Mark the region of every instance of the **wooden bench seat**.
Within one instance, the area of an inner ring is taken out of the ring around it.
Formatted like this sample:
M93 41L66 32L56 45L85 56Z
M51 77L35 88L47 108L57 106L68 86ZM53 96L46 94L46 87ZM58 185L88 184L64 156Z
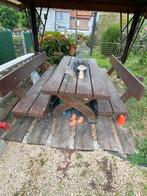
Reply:
M41 77L27 92L24 97L21 98L21 99L13 109L12 111L14 115L19 116L26 116L39 118L43 118L47 112L48 106L48 104L52 96L43 94L41 92L43 86L47 81L50 77L53 71L53 68L51 68L45 72Z
M37 68L46 62L47 58L46 54L47 53L43 52L30 57L24 61L22 61L19 63L17 62L15 67L13 68L15 69L10 70L9 73L2 71L4 72L0 77L0 96L4 96L8 94L10 91L15 89L19 84L22 81L30 75L32 71L36 70Z
M125 103L129 98L134 97L137 99L135 100L140 100L144 94L144 86L142 82L136 77L130 73L130 71L124 67L120 61L114 56L113 55L110 57L110 61L112 65L112 67L108 72L108 73L110 76L113 71L116 71L118 75L123 81L127 88L127 89L121 96L119 95L117 90L113 83L109 78L109 80L105 77L104 76L104 81L108 83L109 91L110 91L112 96L111 96L110 100L104 100L106 101L98 100L97 99L98 105L98 115L105 116L109 116L114 115L116 116L121 114L125 115L129 114L128 113ZM106 72L106 70L105 69L101 69L102 72Z
M2 98L5 99L5 96L9 95L13 92L16 96L15 102L10 107L0 118L2 121L12 109L25 94L26 89L25 91L21 86L22 82L30 76L31 72L35 70L39 67L41 68L39 69L45 68L45 66L47 59L46 53L43 51L44 52L39 52L35 54L33 53L32 53L22 56L0 66L3 68L0 68L0 97L4 97ZM48 99L50 98L46 98L46 100ZM42 96L41 94L39 97ZM43 110L45 110L44 107ZM35 99L37 98L36 96Z
M120 97L116 88L114 84L109 76L109 75L104 74L103 77L105 82L107 82L108 88L110 92L111 96L112 97L108 100L97 100L98 106L98 114L102 116L109 116L114 115L116 116L121 114L126 115L128 114L128 111L126 106L120 98ZM106 70L105 69L101 69L101 72L106 72Z
M138 101L143 97L145 88L144 89L144 84L141 82L143 82L143 78L139 79L139 77L135 77L128 69L124 67L122 63L113 55L110 58L110 62L112 66L112 67L108 72L109 76L114 70L122 80L126 86L127 88L126 92L121 96L121 99L123 100L124 104L129 98L133 97Z

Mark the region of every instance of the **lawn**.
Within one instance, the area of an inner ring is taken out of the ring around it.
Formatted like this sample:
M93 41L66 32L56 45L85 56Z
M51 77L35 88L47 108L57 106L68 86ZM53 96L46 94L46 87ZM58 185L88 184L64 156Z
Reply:
M133 98L132 98L127 102L127 106L129 111L129 115L126 126L130 129L134 136L136 140L136 143L139 153L132 156L130 158L134 164L135 163L140 164L147 165L147 93L145 89L145 94L143 98L139 101L137 101ZM126 62L125 65L135 76L140 76L144 77L144 83L146 87L147 85L147 57L145 57L146 54L142 52L138 53L140 54L135 54L131 53ZM102 55L98 49L95 49L93 53L93 57L96 58L97 62L99 66L108 69L112 66L110 65L109 59Z

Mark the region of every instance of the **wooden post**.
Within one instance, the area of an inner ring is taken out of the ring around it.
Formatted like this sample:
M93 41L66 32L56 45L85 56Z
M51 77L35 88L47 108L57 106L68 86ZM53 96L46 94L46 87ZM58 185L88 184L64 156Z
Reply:
M39 47L38 38L38 34L37 21L36 14L35 1L31 1L29 5L30 15L32 30L33 36L33 40L34 48L35 52L39 52Z
M96 23L97 13L95 10L94 13L92 14L94 14L93 18L93 22L92 29L91 38L90 51L90 57L92 54L94 43L94 35L96 27Z
M75 24L75 38L77 44L77 9L76 11Z
M120 12L120 57L122 54L122 12Z
M139 10L139 11L135 13L133 19L132 24L130 30L128 34L127 41L125 46L124 51L121 58L121 62L124 63L125 63L126 60L128 56L130 49L130 47L136 33L137 27L140 20L140 17L142 13L142 10Z

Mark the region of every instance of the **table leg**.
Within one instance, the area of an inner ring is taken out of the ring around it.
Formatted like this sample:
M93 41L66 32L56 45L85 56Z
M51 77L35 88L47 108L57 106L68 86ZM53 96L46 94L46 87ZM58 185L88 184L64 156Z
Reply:
M76 109L86 116L90 122L95 122L95 115L92 109L86 105L85 104L87 101L88 103L88 100L84 101L84 99L82 100L75 97L59 96L57 96L61 99L62 99L64 103L60 104L55 108L54 113L55 116L58 115L66 110L72 108Z

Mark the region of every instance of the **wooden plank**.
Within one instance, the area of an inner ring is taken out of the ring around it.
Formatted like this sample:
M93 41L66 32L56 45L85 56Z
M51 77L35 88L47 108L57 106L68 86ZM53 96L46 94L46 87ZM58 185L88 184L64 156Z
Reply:
M99 116L97 120L96 126L97 132L98 141L103 148L104 150L117 151L118 151L117 143L116 142L113 135L113 130L111 130L115 128L115 127L111 117L107 117Z
M92 99L93 95L91 80L89 70L89 66L88 66L83 79L79 79L78 77L77 86L76 96L83 96L87 98L90 98L91 97Z
M109 100L100 100L96 101L98 102L98 114L102 116L109 116L113 114L113 111Z
M59 89L65 73L66 67L67 66L69 65L71 58L70 56L65 56L61 61L54 72L54 73L46 83L44 86L42 90L44 94L47 94L56 95Z
M16 122L10 131L10 132L7 133L7 135L5 135L4 140L19 142L20 142L24 139L23 138L25 135L29 127L30 126L33 119L32 118L28 118L24 117L22 118L18 118Z
M51 118L47 121L37 121L36 125L35 126L29 136L27 140L27 143L30 144L40 144L45 145L47 142L50 131L52 124L52 120Z
M37 98L33 104L28 112L28 116L33 117L40 118L44 118L47 113L48 109L48 104L50 100L51 96L50 95L46 95L41 93Z
M110 59L110 61L112 65L112 66L117 73L123 81L128 88L131 93L131 95L135 97L138 100L140 100L144 94L144 86L142 82L136 77L126 68L123 65L113 54Z
M129 131L129 130L123 127L118 126L115 122L115 124L118 135L119 138L124 152L126 154L132 154L136 152L134 151L136 151L134 142L133 137Z
M105 73L104 78L103 77L104 81L107 81L108 89L109 87L110 97L111 95L110 99L111 105L115 116L116 115L122 114L127 115L128 113L128 111L125 105L121 99L120 99L117 91L111 79L105 71L101 69L100 71L104 73Z
M97 11L108 12L116 12L120 13L120 9L123 13L135 13L137 9L138 8L143 6L145 14L147 11L147 5L145 0L135 1L122 0L117 3L116 4L116 0L102 1L92 0L94 1L86 1L86 3L83 2L85 1L74 1L74 2L66 0L59 0L55 1L53 0L47 1L43 1L43 3L42 5L42 1L37 0L36 3L36 7L40 7L43 5L43 7L48 7L64 9L81 10ZM10 5L14 4L14 0L13 2L7 0L8 4ZM22 4L18 5L21 7ZM27 3L28 4L29 4L28 0ZM1 0L3 1L5 0ZM21 2L23 2L22 0Z
M27 116L28 114L28 112L34 102L40 93L41 90L43 85L44 85L53 72L54 68L50 68L52 69L47 70L42 76L30 89L25 95L18 103L13 109L12 112L15 114L13 115L22 116Z
M65 149L73 149L73 144L70 143L71 139L70 140L72 132L71 128L69 124L69 119L67 117L61 116L60 118L56 118L54 122L55 122L54 127L54 134L51 141L51 147Z
M0 66L0 72L2 76L4 72L4 74L5 74L9 73L12 69L17 68L18 68L18 66L29 59L29 60L36 54L32 53L29 53L22 56L18 57L17 58L7 62L1 65Z
M78 76L72 77L66 77L66 74L63 80L58 93L61 94L65 95L66 94L71 95L75 95L76 91L77 77ZM70 62L69 65L70 66L72 67L73 62L74 64L75 57L72 57Z
M30 60L29 60L22 65L24 66L19 67L0 79L0 96L4 96L10 91L18 85L22 80L30 75L32 71L37 69L37 67L38 67L47 60L46 54L47 53L43 52L35 56Z
M108 88L107 81L104 80L102 72L101 72L99 67L98 67L95 59L89 59L89 61L88 61L90 66L89 66L90 68L91 80L94 96L94 98L103 99L109 99L110 97Z
M81 150L85 150L89 151L94 150L94 141L92 136L92 132L90 124L87 124L89 123L85 121L82 125L78 125L76 128L75 139L75 149Z

